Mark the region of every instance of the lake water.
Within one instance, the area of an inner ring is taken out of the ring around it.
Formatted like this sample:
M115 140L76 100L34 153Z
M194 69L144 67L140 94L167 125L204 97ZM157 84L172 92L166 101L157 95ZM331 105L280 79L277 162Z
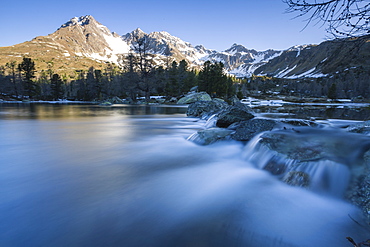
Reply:
M239 142L227 141L207 146L200 146L186 140L195 131L204 128L204 121L185 117L186 108L175 106L134 106L114 105L110 107L90 105L22 104L0 104L0 246L152 246L156 247L177 246L241 246L245 247L276 246L316 246L352 246L345 238L350 236L359 242L370 238L368 228L363 225L361 211L340 198L286 185L248 160L246 147Z

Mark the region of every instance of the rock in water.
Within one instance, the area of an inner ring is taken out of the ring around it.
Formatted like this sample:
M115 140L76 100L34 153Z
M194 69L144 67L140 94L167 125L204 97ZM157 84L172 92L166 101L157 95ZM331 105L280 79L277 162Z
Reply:
M205 92L200 92L198 93L191 93L187 95L179 100L178 100L177 104L190 104L199 101L212 101L210 95Z
M240 122L236 129L235 133L232 136L232 138L238 141L248 141L252 139L255 135L265 131L269 131L273 129L276 124L276 122L272 120L262 119L250 119L252 120L244 121Z
M254 115L248 111L235 106L230 107L219 114L217 123L215 124L219 127L221 127L225 128L229 126L234 123L249 120L255 117L254 116Z
M350 132L357 133L366 134L366 135L370 134L370 121L366 121L364 122L358 123L351 125L346 128L346 130Z
M293 186L304 187L309 187L310 183L310 178L308 174L304 172L300 171L292 171L287 174L286 175L283 180L286 183Z
M206 115L209 116L218 112L228 107L228 104L226 102L215 99L211 101L199 101L192 103L188 106L187 112L187 116L196 117L201 117L201 118Z
M233 131L227 129L219 128L209 128L211 129L201 130L190 136L188 139L189 140L201 145L208 145L224 139L228 137Z

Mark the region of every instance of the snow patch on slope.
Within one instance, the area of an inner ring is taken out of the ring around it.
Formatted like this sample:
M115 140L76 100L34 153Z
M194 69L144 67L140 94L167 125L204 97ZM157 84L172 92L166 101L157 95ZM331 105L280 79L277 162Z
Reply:
M276 76L276 77L281 78L285 77L285 76L295 69L297 66L296 64L294 67L290 68L288 66L283 70L279 72Z
M109 47L112 51L113 54L124 54L129 53L130 49L130 46L124 41L123 41L121 37L115 37L112 35L104 35L104 37L109 46Z

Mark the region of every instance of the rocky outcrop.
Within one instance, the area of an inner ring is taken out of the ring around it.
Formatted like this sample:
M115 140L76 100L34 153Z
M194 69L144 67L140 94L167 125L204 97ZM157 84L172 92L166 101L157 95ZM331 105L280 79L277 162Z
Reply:
M221 127L225 128L230 126L230 125L234 123L248 120L254 118L254 115L250 112L249 111L236 106L232 106L230 107L219 114L218 119L216 123L217 127Z
M181 98L180 99L177 103L178 104L189 104L194 103L198 101L212 101L212 99L209 94L208 94L205 92L200 92L198 93L190 93L187 95Z
M188 106L187 112L187 116L195 117L206 118L210 116L228 108L228 104L226 102L215 99L214 99L210 101L199 101L192 103Z
M275 121L266 119L250 119L252 120L244 121L240 122L235 128L235 131L233 135L232 133L232 137L234 140L241 141L247 141L251 140L254 136L262 132L271 130L275 127L277 123Z

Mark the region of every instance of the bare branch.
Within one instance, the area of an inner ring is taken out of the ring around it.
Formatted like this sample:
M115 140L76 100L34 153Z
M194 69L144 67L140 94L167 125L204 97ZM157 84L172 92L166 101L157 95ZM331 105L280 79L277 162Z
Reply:
M327 32L331 34L336 38L345 36L345 37L362 35L370 33L370 0L282 0L289 6L286 10L287 13L298 13L296 17L307 16L305 28L312 22L322 22L326 27Z

